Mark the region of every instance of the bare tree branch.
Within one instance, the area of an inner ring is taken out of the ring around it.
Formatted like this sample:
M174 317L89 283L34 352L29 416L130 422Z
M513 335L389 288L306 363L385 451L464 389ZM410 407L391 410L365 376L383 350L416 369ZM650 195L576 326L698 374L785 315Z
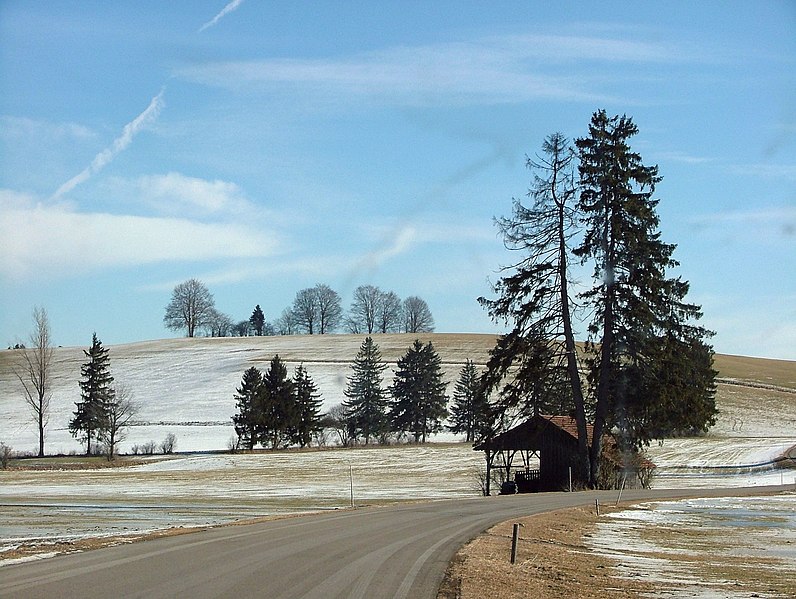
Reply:
M51 381L50 376L53 357L53 349L51 345L49 320L45 308L35 307L33 313L34 329L30 336L30 347L22 350L21 358L14 368L14 373L22 387L25 401L31 411L32 417L37 426L39 441L38 455L43 458L45 443L45 430L49 420L51 393Z

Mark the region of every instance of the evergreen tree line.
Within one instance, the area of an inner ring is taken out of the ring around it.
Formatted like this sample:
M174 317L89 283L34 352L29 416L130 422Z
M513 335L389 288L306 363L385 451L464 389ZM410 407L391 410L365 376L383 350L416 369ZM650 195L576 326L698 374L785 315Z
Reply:
M277 354L271 361L265 374L255 367L251 367L244 372L241 383L235 394L237 413L232 417L237 437L236 447L251 450L257 445L272 449L278 449L298 444L301 448L309 445L314 435L321 430L321 400L315 383L302 365L297 366L291 379L284 363Z
M526 161L534 176L528 194L530 205L515 199L512 216L496 219L506 247L520 255L494 287L496 299L479 299L495 321L512 329L500 338L491 353L484 382L487 390L499 392L493 404L494 435L514 417L543 413L573 414L578 426L580 475L593 486L598 486L603 432L611 430L624 449L636 449L669 435L701 433L715 423L715 374L712 364L711 332L698 325L702 308L686 301L689 283L668 273L679 264L673 257L675 245L662 241L654 194L661 179L657 166L646 166L628 142L639 130L628 116L608 116L603 109L594 113L586 136L576 139L573 146L560 132L547 136L540 156ZM582 282L578 293L571 288L573 264L592 269L591 281ZM582 352L575 345L575 330L582 325L588 337ZM591 439L587 438L587 423L594 427Z
M348 312L343 312L341 296L327 285L321 283L297 292L292 304L273 320L268 321L260 305L256 305L248 319L237 321L216 308L214 297L201 281L191 279L175 286L164 316L164 325L171 330L184 330L189 338L203 334L211 337L310 334L324 334L340 331L359 334L390 333L420 333L433 332L435 326L433 316L426 301L415 295L402 300L395 292L382 290L374 285L357 286Z
M293 378L288 378L287 369L277 354L264 374L254 366L247 369L235 394L237 413L232 417L237 437L237 447L250 450L257 446L273 449L324 443L327 431L334 431L339 444L345 446L410 440L416 443L425 443L430 436L447 428L456 434L464 434L468 442L484 436L489 429L491 413L483 389L481 377L472 361L466 362L455 385L452 404L449 412L446 391L448 383L443 380L441 360L431 342L424 344L417 339L398 362L392 386L385 387L382 374L388 367L382 360L378 346L369 335L363 342L353 362L345 391L346 401L321 414L322 401L317 387L303 365L297 366Z

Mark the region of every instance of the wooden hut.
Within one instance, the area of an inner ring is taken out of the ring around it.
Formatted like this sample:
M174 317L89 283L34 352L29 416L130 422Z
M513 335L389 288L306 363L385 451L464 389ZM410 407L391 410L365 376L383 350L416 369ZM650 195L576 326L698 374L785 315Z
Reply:
M589 483L581 476L581 469L576 467L578 452L578 437L576 421L568 416L554 416L536 415L515 427L477 445L473 449L485 452L487 468L486 492L489 493L489 483L493 469L504 469L502 493L554 491L583 488ZM613 437L609 434L603 438L603 460L599 484L600 488L631 487L647 487L655 465L638 454L621 455ZM590 445L593 431L592 425L587 425L587 432Z

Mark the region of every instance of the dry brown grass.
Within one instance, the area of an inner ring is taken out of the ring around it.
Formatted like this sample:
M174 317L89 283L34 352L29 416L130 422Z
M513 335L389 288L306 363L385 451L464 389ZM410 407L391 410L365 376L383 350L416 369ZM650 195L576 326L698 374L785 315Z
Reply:
M714 366L719 372L719 377L734 379L739 381L764 384L792 389L796 389L796 361L767 359L717 354L715 358Z
M693 586L689 583L658 582L618 561L594 553L586 542L594 532L598 519L594 509L583 507L557 511L502 523L490 529L463 547L451 562L436 599L535 599L590 598L628 599L663 592L668 596L693 595ZM743 546L743 530L729 536L726 530L665 526L650 528L644 538L661 547L689 549L683 553L645 552L643 556L686 564L705 590L714 590L719 597L726 587L745 596L796 597L796 578L770 557L739 552L737 556L727 551L729 546L739 551ZM509 563L513 522L521 522L516 564ZM628 507L600 506L601 516Z
M584 535L591 533L596 521L594 510L586 507L552 512L499 524L478 537L461 549L449 567L437 599L476 599L486 597L493 599L574 598L600 597L628 599L651 589L650 585L635 581L615 579L611 560L590 553L583 543ZM513 522L521 522L516 564L510 564L510 551Z

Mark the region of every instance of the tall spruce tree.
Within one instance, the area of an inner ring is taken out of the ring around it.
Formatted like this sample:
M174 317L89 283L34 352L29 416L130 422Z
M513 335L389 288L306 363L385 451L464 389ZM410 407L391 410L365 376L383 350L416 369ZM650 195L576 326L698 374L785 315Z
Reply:
M420 340L416 340L399 362L391 391L393 399L390 411L390 419L393 430L413 434L415 443L425 443L429 435L440 431L444 420L447 416L447 397L445 393L447 383L442 380L441 360L430 341L425 346Z
M667 270L679 264L671 257L676 246L662 242L654 194L656 184L661 180L657 166L644 166L640 155L630 150L629 141L639 130L628 116L609 116L601 109L591 119L588 136L577 140L581 192L578 207L585 229L583 242L574 252L584 260L593 260L595 285L582 295L594 313L589 326L589 378L595 399L594 430L591 449L591 480L594 485L599 478L602 436L606 427L617 428L621 443L629 447L642 445L667 428L676 415L700 407L700 415L691 426L708 426L715 414L712 350L704 341L711 332L692 324L701 317L700 307L684 301L689 284L678 278L667 278ZM690 389L689 393L676 395L675 390L684 386Z
M388 429L388 422L386 412L387 402L382 384L382 374L386 367L382 360L378 346L369 335L363 342L352 365L352 375L348 378L345 394L348 400L343 403L346 414L346 419L352 424L355 434L364 439L365 444L369 444L372 438L379 439Z
M81 391L81 401L75 403L76 409L68 427L72 436L79 439L86 444L86 455L92 455L92 441L96 439L101 429L106 426L106 422L108 406L114 400L113 379L110 373L109 349L103 347L101 342L94 332L91 346L88 351L84 350L84 354L88 359L81 367L81 379L79 383Z
M465 442L472 442L482 438L489 432L491 424L491 412L481 377L472 361L468 359L462 368L453 393L453 401L450 411L450 421L449 430L456 434L465 434Z
M507 274L493 287L498 296L495 300L479 299L495 321L510 324L512 329L500 338L491 353L484 379L487 392L500 388L500 401L496 409L500 414L515 408L521 417L542 413L574 413L578 430L580 475L585 476L589 466L585 403L572 323L569 278L570 241L578 231L574 174L575 155L566 137L555 132L544 140L541 156L526 161L526 165L533 173L533 180L527 195L534 201L530 208L515 198L512 216L496 220L506 248L521 255L520 259L503 269Z
M321 420L321 409L322 401L316 385L303 365L298 365L294 373L293 382L298 418L295 441L303 448L309 445L314 434L322 429Z
M258 441L258 424L261 419L260 412L262 408L264 392L262 374L256 367L250 367L244 372L240 386L236 390L234 397L236 402L237 412L232 418L236 434L240 443L245 449L252 450Z
M292 381L288 376L287 369L279 356L275 355L262 378L262 407L259 413L258 437L263 445L275 449L289 446L295 438L299 417Z

